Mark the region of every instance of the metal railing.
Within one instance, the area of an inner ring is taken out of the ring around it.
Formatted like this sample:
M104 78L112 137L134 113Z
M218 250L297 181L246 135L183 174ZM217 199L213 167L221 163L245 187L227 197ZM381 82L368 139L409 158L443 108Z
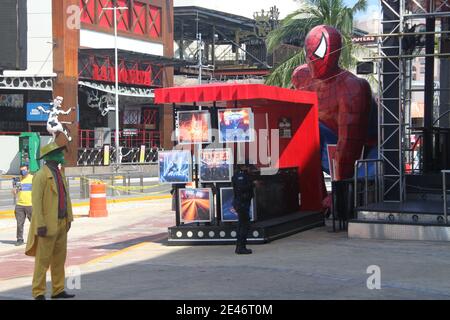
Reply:
M382 202L384 198L384 167L383 160L379 159L369 159L365 160L358 160L355 162L354 173L354 204L355 208L359 206L364 205L365 206L369 204L369 194L372 190L374 196L373 199L375 203ZM374 167L375 171L373 175L369 176L369 164L374 162ZM361 166L364 166L364 174L362 178L358 178L358 172ZM358 186L361 185L361 180L363 180L362 184L363 188L360 192ZM362 205L359 200L361 196L364 200ZM369 180L373 180L373 182L369 187Z
M99 181L105 183L109 196L122 196L143 194L152 190L160 184L156 182L150 183L150 185L145 185L145 178L154 178L152 176L142 172L140 173L131 172L127 173L119 173L121 174L113 173L102 174L84 175L78 176L80 185L79 192L80 190L80 199L85 199L89 198L90 190L90 184L95 181Z
M114 164L116 160L116 151L114 147L110 147L109 158L108 164L105 164L104 153L104 148L83 148L79 149L78 154L77 166L101 166ZM145 164L152 164L157 162L158 156L158 150L145 148L144 160L142 163L140 158L141 148L122 148L120 163Z
M160 146L161 136L159 131L145 130L138 129L131 131L126 130L119 130L119 141L121 146L130 148L137 147L144 145L148 148L151 148L155 146ZM95 148L96 142L95 134L95 130L79 129L79 146L82 148ZM111 140L114 141L116 132L115 130L111 130Z
M441 170L442 178L442 183L443 201L444 215L445 223L448 224L448 213L447 194L447 190L446 183L447 177L446 177L449 172L450 174L450 170Z

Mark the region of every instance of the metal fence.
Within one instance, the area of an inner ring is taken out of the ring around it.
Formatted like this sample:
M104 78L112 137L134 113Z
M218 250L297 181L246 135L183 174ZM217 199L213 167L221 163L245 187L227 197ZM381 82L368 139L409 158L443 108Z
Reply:
M448 224L448 214L447 191L447 174L449 174L450 172L450 170L441 170L442 178L442 183L443 201L444 215L445 223Z
M116 150L114 147L110 147L108 161L109 162L105 163L105 148L82 148L78 150L78 155L77 166L100 166L109 165L116 162ZM156 163L158 158L158 149L145 149L144 160L145 161L141 162L141 148L125 148L125 147L121 149L120 163L149 164Z
M172 187L169 185L161 185L152 177L147 176L145 173L139 173L131 173L111 174L106 174L84 175L74 178L79 180L79 199L85 199L89 198L90 190L90 184L94 182L104 182L107 188L107 194L112 197L137 195L141 196L147 194L167 194Z
M164 196L170 194L171 184L164 185L160 184L157 175L153 172L145 172L139 169L140 166L131 164L129 165L123 165L120 172L100 174L82 174L75 176L67 176L69 191L73 202L88 200L90 196L90 183L101 181L106 184L107 190L107 196L117 198L152 196ZM15 204L15 199L12 192L13 186L13 182L12 177L0 177L0 210L12 210ZM129 167L124 169L123 167Z
M359 160L355 162L354 177L354 207L365 206L371 203L375 203L382 202L384 198L384 172L383 161L380 159L368 159L366 160ZM374 166L374 171L372 175L369 175L369 166L372 162ZM365 168L364 169L364 173L362 177L358 177L358 173L361 167Z

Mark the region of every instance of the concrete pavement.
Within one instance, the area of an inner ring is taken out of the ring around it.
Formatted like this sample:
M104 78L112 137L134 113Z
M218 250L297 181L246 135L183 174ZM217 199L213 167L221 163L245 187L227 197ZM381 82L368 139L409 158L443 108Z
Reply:
M139 203L117 204L110 208L110 217L102 219L79 218L74 224L69 239L68 275L81 271L80 282L81 288L73 290L78 299L289 299L450 299L450 282L448 267L450 263L450 245L446 243L364 240L347 239L346 233L330 233L330 227L315 229L264 245L252 246L255 254L247 256L236 256L232 246L167 247L165 243L168 226L174 224L174 214L170 210L170 200L156 200ZM4 242L0 247L0 299L29 299L33 259L25 257L20 250ZM369 290L367 286L368 266L379 266L381 274L381 290ZM9 226L0 227L0 238L2 242L14 239ZM68 283L76 283L75 278L69 278Z

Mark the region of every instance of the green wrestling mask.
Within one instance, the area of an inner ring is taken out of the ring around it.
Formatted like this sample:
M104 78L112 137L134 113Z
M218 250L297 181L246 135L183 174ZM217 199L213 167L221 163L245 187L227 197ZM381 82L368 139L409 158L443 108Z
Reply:
M65 146L60 146L54 142L48 144L40 149L40 155L38 159L43 159L46 161L54 161L59 164L64 165L65 163L64 154L63 149L65 149Z
M46 161L54 161L58 163L59 164L64 165L65 163L64 154L62 150L60 149L61 150L54 151L44 156L43 159Z

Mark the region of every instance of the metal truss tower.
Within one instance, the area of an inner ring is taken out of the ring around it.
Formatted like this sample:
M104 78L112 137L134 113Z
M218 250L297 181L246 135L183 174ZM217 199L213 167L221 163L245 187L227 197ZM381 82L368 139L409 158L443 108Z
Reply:
M382 29L378 38L378 53L379 97L378 104L379 126L379 137L378 142L380 159L384 162L384 201L403 202L406 198L405 164L411 152L410 134L412 129L411 116L411 92L416 91L423 91L425 104L424 113L424 125L422 129L423 145L423 172L429 171L431 167L433 148L433 127L435 123L433 114L434 78L434 57L448 57L448 54L440 54L435 52L435 38L437 34L445 34L445 31L436 32L436 19L450 17L450 0L381 0L382 18L381 25ZM412 89L412 59L417 57L425 57L425 84L423 90ZM405 51L405 37L416 36L425 36L425 54L419 53L414 55ZM411 27L419 18L426 21L426 32L411 31Z

